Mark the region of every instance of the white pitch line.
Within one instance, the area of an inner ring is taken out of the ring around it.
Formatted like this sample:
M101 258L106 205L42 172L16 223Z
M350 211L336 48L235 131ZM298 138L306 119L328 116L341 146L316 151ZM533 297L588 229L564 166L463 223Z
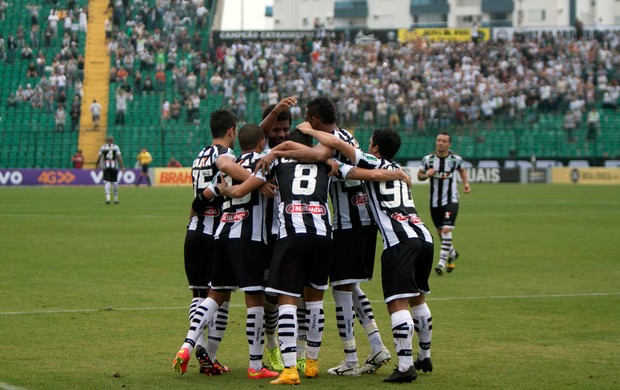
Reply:
M442 301L465 300L484 300L507 299L529 299L552 298L587 297L600 296L611 296L620 295L620 292L603 292L599 293L584 293L562 294L517 295L497 296L481 296L459 297L436 297L438 298L427 297L427 301ZM86 313L112 311L146 311L169 310L186 310L188 307L147 307L125 308L117 308L109 307L98 309L70 309L48 310L19 311L7 312L0 312L0 314L5 316L12 315L54 314L77 313ZM230 307L245 307L245 305L239 304L231 304ZM380 304L384 301L370 301L374 304ZM334 302L327 301L324 303L330 305ZM0 381L0 389L2 384Z
M23 388L11 385L6 383L0 382L0 389L7 390L26 390Z

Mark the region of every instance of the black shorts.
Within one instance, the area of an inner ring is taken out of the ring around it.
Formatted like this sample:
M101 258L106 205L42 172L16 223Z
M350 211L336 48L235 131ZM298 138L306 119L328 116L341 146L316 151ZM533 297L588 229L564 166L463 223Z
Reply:
M142 173L147 174L149 169L149 165L147 164L143 164L141 167Z
M425 241L415 238L411 238L397 245L384 250L381 258L382 266L382 278L383 294L385 303L401 298L408 298L416 296L420 293L430 293L430 288L428 282L433 263L434 245Z
M212 236L193 230L187 230L184 245L184 259L186 276L189 284L189 288L193 290L202 289L208 289L211 281L211 275L213 263L214 239Z
M431 207L431 216L434 224L437 229L441 229L443 227L454 227L456 222L457 217L459 208L459 203L450 203L446 205L438 207Z
M330 274L330 283L332 286L355 283L369 280L373 277L376 245L377 226L373 225L349 229L334 230L334 254Z
M331 238L307 234L296 234L278 240L275 245L274 255L271 264L267 292L287 295L298 297L302 295L304 286L309 285L318 290L326 290L328 286L328 278L333 252L333 242Z
M117 182L118 176L118 169L114 168L105 168L103 171L103 180L109 182Z
M213 266L211 282L211 287L215 290L234 290L238 287L244 291L262 291L265 287L265 273L268 268L269 264L266 257L266 246L264 243L245 239L216 239L214 245Z

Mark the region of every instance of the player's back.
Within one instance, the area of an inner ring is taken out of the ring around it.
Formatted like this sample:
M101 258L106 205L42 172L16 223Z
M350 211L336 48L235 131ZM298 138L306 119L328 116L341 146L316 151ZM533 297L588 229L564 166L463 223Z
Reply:
M278 216L280 224L279 238L294 234L313 234L322 236L332 237L331 217L327 203L330 181L329 173L331 167L323 163L301 163L294 160L280 158L275 161L273 168L279 185L280 201L278 208Z
M257 189L240 198L232 198L224 197L222 207L222 215L220 219L220 224L216 234L216 238L240 238L266 242L266 236L264 215L266 203L266 199ZM243 154L235 161L251 173L255 170L260 154L253 152ZM228 176L225 177L229 185L241 184L241 181L235 180Z
M203 149L198 155L192 163L192 177L194 196L196 196L203 191L212 181L219 171L216 162L220 156L226 156L235 159L234 150L220 145L211 145ZM188 230L196 230L210 235L214 235L217 229L220 220L222 201L221 197L217 197L209 203L203 214L192 217L188 225Z

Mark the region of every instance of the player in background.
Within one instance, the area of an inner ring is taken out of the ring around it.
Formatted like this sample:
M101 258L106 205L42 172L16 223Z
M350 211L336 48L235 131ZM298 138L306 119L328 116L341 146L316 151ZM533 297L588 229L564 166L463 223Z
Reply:
M189 311L190 329L197 330L196 314L204 314L205 307L201 305L207 297L211 275L213 262L214 235L220 222L222 199L217 197L205 206L200 214L191 209L184 245L184 253L185 271L193 297ZM210 127L213 139L211 145L203 148L192 164L192 176L194 196L201 194L211 183L216 174L221 171L236 179L242 180L249 176L249 172L235 162L234 146L237 134L237 121L234 114L228 110L219 110L211 113L210 120ZM228 321L229 298L219 308L215 320L208 324L208 343L204 340L202 328L197 339L188 341L191 347L181 349L173 361L173 369L181 374L186 371L191 352L195 348L201 374L216 375L227 371L227 367L220 365L216 359L216 354Z
M222 212L215 236L211 285L208 296L194 316L193 323L181 350L191 350L192 342L197 340L205 324L212 322L217 314L219 307L227 301L231 292L238 287L244 292L247 309L246 320L246 332L249 348L248 379L274 378L279 376L277 372L271 371L262 365L263 351L263 326L264 321L263 294L265 282L263 277L269 266L269 260L266 256L266 233L263 216L265 205L265 197L257 189L242 197L233 199L228 197L223 198ZM248 124L239 130L239 143L243 154L235 161L249 173L253 171L265 144L265 137L262 129L258 125ZM219 194L219 189L210 183L210 187L197 196L191 206L194 211L199 212L210 206L213 196ZM242 182L225 175L223 179L233 185ZM183 361L190 354L184 354Z
M118 196L118 183L117 185L119 166L123 173L125 170L124 163L121 155L121 151L118 145L114 144L114 138L110 136L106 138L106 143L101 147L98 153L98 157L95 166L103 170L104 190L105 192L106 204L110 205L111 197L111 187L113 193L115 205L119 203Z
M417 378L416 368L432 372L430 353L432 330L432 319L430 311L425 301L425 295L430 292L428 281L433 261L433 243L432 236L419 217L407 184L399 180L369 183L370 205L383 239L382 268L382 283L385 301L391 318L393 337L399 362L396 370L383 382L411 382ZM337 149L356 166L371 169L395 170L400 168L393 160L401 144L400 136L395 130L387 128L375 130L369 143L369 153L364 153L338 138L325 132L314 130L309 122L304 122L298 127L301 131L314 137L322 144ZM414 364L412 350L414 328L418 333L419 348L418 357ZM349 178L355 167L344 165L340 170L342 177Z
M289 139L292 121L290 107L297 103L296 97L286 97L276 104L268 106L263 112L260 127L264 130L267 141L265 147L265 152ZM282 371L284 367L277 337L277 327L278 315L277 296L266 293L264 302L265 314L265 330L267 365L271 370ZM266 191L273 190L272 194L266 198L265 224L267 231L267 257L271 260L278 233L277 205L277 184L274 177L262 187ZM299 339L297 346L297 353L305 352L305 329L302 333L300 325ZM299 366L303 361L298 360L298 368L303 368ZM268 272L265 277L268 278Z
M368 207L366 190L361 180L333 180L330 189L330 193L334 215L334 257L330 273L330 282L335 303L337 324L345 355L344 361L339 365L328 370L331 375L355 376L360 374L373 372L391 359L389 352L383 343L376 323L370 302L360 287L358 282L370 280L373 274L376 239L376 226L373 221ZM326 98L315 98L307 104L305 118L316 129L336 136L357 148L357 142L349 132L336 126L336 111L332 102ZM285 143L275 148L281 156L304 161L321 161L332 155L338 160L349 162L344 156L330 148L320 144L311 149L301 149L295 144ZM371 351L363 366L359 368L354 331L354 323L355 315L353 309L367 334ZM269 156L262 161L269 161L273 156ZM284 151L292 148L296 150Z
M453 243L453 233L459 209L459 197L456 174L457 170L462 180L465 194L471 191L466 169L463 166L463 158L451 151L451 137L448 133L442 132L437 135L435 151L423 158L417 176L420 181L430 180L430 209L433 222L441 239L441 247L439 261L435 269L436 273L441 276L447 270L448 274L454 270L459 253L455 249Z

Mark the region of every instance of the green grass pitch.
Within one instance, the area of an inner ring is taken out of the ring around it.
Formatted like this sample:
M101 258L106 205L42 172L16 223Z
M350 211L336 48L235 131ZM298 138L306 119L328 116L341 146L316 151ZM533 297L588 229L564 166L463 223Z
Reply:
M0 389L185 389L208 388L229 389L269 387L268 380L250 381L246 376L248 354L245 333L245 311L241 293L234 294L229 325L217 358L232 368L232 373L213 378L199 375L194 360L183 377L173 372L170 364L187 331L187 309L190 299L183 269L183 240L191 196L190 188L120 187L120 205L104 205L103 187L85 188L0 188ZM472 194L463 195L453 242L461 254L454 272L442 277L432 274L429 302L434 321L432 349L434 372L420 375L412 386L437 389L472 388L594 388L620 388L620 257L619 252L620 186L518 185L473 185ZM320 357L321 374L316 380L301 379L304 388L377 388L394 367L391 363L374 374L357 378L330 377L325 371L344 357L336 329L333 302L330 291L325 297L326 327ZM372 302L384 342L394 352L386 307L381 300L380 279L362 285ZM413 189L418 210L431 229L426 185ZM364 331L357 325L358 355L363 362L369 350ZM374 275L381 275L378 256Z

